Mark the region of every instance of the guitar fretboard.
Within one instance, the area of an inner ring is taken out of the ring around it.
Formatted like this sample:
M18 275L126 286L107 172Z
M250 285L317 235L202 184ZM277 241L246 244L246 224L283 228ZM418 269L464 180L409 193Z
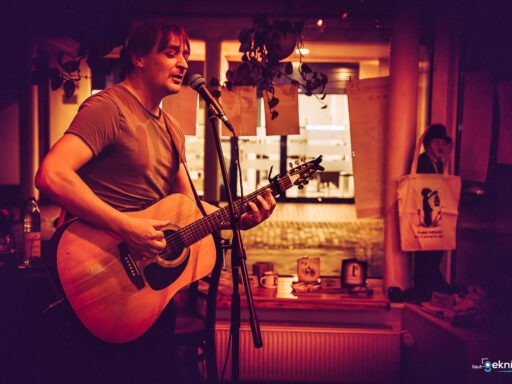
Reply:
M207 216L202 218L195 222L184 227L173 235L178 236L184 246L189 246L211 233L221 228L230 222L231 216L229 206L226 206ZM235 218L250 210L248 203L257 201L257 196L262 195L266 189L271 189L273 195L276 196L293 186L289 177L285 177L277 179L277 186L270 184L234 202L234 212ZM173 241L171 238L167 241Z
M233 216L238 218L244 213L250 210L248 203L257 201L257 197L264 194L266 189L270 189L273 196L277 196L288 189L295 185L302 186L318 170L325 170L320 164L322 160L322 156L316 157L316 159L296 167L287 174L283 176L278 176L270 180L270 184L265 186L234 202L233 207ZM231 218L230 207L226 206L190 224L171 234L166 236L167 245L165 250L188 247L215 231L220 229L230 223Z

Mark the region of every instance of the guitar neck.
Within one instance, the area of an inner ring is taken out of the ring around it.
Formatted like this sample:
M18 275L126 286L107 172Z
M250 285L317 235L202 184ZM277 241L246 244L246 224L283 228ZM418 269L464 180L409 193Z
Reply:
M231 217L229 205L209 215L202 218L197 221L182 228L177 233L184 246L189 246L194 243L213 232L220 229L230 223ZM263 196L266 189L270 189L274 197L293 186L290 177L286 176L276 180L271 184L269 184L234 202L233 207L235 218L250 210L248 203L257 201L257 196Z

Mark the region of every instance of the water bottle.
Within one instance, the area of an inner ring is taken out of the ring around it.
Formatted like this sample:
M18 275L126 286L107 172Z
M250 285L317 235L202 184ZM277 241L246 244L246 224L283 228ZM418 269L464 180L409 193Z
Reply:
M18 268L29 268L33 266L41 264L41 220L39 207L34 197L30 197L27 202L24 208L23 223L23 245L21 259Z

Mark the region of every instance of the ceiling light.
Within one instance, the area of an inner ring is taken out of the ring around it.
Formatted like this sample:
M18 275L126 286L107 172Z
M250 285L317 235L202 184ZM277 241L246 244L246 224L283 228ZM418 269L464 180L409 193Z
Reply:
M307 48L298 48L300 49L296 49L295 52L297 54L306 55L310 53L310 50Z

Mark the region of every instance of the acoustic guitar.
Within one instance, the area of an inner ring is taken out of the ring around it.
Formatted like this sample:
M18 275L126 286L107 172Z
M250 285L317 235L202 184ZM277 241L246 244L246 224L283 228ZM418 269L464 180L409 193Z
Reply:
M166 249L155 258L144 260L132 254L124 242L111 233L94 227L80 220L71 223L63 232L57 247L57 271L66 296L74 311L85 327L98 338L108 342L121 343L136 339L149 329L178 290L206 275L214 268L216 251L212 233L230 223L229 207L224 207L206 216L202 215L194 200L180 194L172 194L146 209L126 214L135 217L169 220L171 224L163 229L166 241ZM248 202L255 202L258 195L263 195L265 190L269 187L275 197L293 186L303 187L317 170L323 170L320 157L294 167L283 176L279 175L269 180L270 184L233 203L236 216L249 210Z

